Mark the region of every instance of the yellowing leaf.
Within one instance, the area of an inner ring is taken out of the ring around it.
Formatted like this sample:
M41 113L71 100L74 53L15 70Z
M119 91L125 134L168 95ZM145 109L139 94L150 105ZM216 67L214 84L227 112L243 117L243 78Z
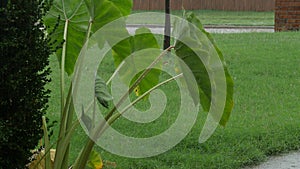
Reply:
M174 69L177 74L179 74L181 72L179 68L177 67L174 68Z
M88 167L89 167L93 169L102 169L103 167L103 162L99 153L93 150L90 155L88 163L87 162Z
M134 91L136 95L136 96L140 96L140 87L138 85L134 90Z

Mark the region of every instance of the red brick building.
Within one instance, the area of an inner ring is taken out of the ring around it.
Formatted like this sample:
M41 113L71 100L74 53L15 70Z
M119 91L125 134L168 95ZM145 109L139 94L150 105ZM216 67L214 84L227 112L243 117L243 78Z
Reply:
M287 31L300 30L300 0L276 0L275 9L275 31Z

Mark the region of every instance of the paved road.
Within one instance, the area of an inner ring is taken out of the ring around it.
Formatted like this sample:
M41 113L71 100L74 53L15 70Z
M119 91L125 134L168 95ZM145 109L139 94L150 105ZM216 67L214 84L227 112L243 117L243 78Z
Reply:
M296 152L294 152L282 155L281 156L271 157L267 162L263 163L260 165L252 167L247 167L243 169L300 169L300 151Z
M255 32L274 32L274 27L272 26L205 26L206 31L207 31L211 33L238 33ZM151 29L152 33L161 34L165 33L164 32L164 30L163 26L159 25L138 25L130 24L132 25L127 25L127 28L130 34L134 34L135 30L140 27L143 26L147 27Z

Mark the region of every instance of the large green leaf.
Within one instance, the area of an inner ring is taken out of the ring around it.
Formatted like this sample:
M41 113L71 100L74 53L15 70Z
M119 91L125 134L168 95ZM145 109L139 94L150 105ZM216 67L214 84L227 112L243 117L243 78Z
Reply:
M193 88L193 85L188 85L189 89L195 103L197 103L199 99L199 98L195 98L199 95L196 94L198 89L199 90L199 92L200 102L204 110L205 111L209 111L211 100L211 85L208 73L205 66L204 65L201 60L195 52L194 53L195 48L191 48L179 41L177 41L175 47L176 55L183 59L184 63L189 67L194 76L196 80L199 88L197 89ZM204 51L202 51L204 55L208 55L208 53ZM183 73L185 74L189 73L184 70L183 68ZM191 82L190 80L186 79L187 83ZM184 77L187 78L189 77Z
M108 108L108 101L112 100L112 97L109 92L105 82L98 74L95 81L95 95L100 104L106 108Z
M194 14L189 12L190 13L184 13L184 19L189 22L182 22L175 24L174 31L176 35L180 40L176 41L175 47L176 55L180 57L191 70L198 84L199 95L200 97L200 102L202 106L205 111L209 111L211 106L212 96L212 87L216 84L212 84L209 75L208 71L203 62L198 56L201 55L201 57L207 59L212 58L211 55L216 54L221 61L223 66L226 80L226 96L225 107L219 124L224 126L228 120L233 107L233 82L231 77L226 66L223 56L221 52L216 45L211 35L203 29L203 27L200 21ZM189 86L189 90L192 96L195 97L194 93L198 90ZM198 101L198 98L193 98L195 102ZM189 23L193 24L195 27L190 26ZM211 52L212 48L217 52Z
M138 29L137 29L134 36L127 35L128 38L126 38L121 41L115 45L113 47L113 55L116 68L120 63L131 54L137 51L145 49L154 48L158 49L159 47L157 40L148 28L143 27Z
M132 5L132 0L127 0L123 1L119 0L100 0L96 1L92 0L54 0L53 5L48 14L45 18L45 22L47 26L53 26L57 23L57 18L60 16L59 25L55 33L51 35L53 40L61 41L65 40L66 45L65 66L65 70L69 75L73 73L74 67L78 56L81 49L86 41L88 33L88 27L91 23L91 33L95 32L106 24L112 21L130 13ZM61 63L62 50L58 50L56 54ZM64 40L64 32L67 36Z
M60 17L59 26L56 31L51 38L58 41L63 41L64 37L65 26L67 26L67 38L65 39L66 45L66 51L65 66L65 70L68 74L72 74L77 57L84 42L87 28L88 24L89 18L86 7L83 0L69 0L65 1L61 0L54 0L53 5L45 19L46 26L52 26L56 24L58 16ZM62 50L58 50L56 54L61 63Z
M135 82L142 72L137 68L143 67L144 69L148 67L161 52L159 49L158 43L156 39L149 29L145 28L140 28L136 30L136 31L134 36L130 36L117 44L113 48L113 55L116 67L122 62L122 61L126 59L126 67L120 70L121 77L127 82L127 85L131 85ZM137 95L141 95L156 85L159 81L159 76L161 72L159 69L155 69L153 68L144 78L137 87L135 91ZM134 54L130 58L126 58L132 54ZM133 78L129 81L128 80L129 78Z
M111 2L120 10L123 16L126 16L130 14L131 12L131 10L133 6L133 1L131 0L108 0Z
M143 27L141 28L140 28L135 31L135 35L133 37L133 43L132 41L133 46L132 47L133 51L137 51L149 48L159 48L158 42L154 36L148 28Z
M86 0L86 3L90 13L90 18L93 23L92 27L92 31L95 32L105 25L123 16L130 14L133 2L131 1L133 0L102 0L98 1L92 0ZM124 27L118 29L126 29L125 24Z

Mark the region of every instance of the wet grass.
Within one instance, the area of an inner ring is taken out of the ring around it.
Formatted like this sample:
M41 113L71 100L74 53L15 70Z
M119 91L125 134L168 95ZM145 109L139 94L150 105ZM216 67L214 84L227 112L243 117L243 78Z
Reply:
M202 144L198 144L198 139L206 114L200 113L196 123L192 130L184 140L172 149L165 153L155 157L140 159L134 159L116 156L98 147L96 148L102 155L102 159L116 162L117 168L124 169L122 168L143 169L148 168L171 169L187 168L212 169L236 169L244 166L257 164L265 160L267 156L273 155L292 150L300 149L300 118L299 114L300 102L300 47L300 32L293 33L257 33L235 34L215 34L213 35L218 45L223 52L228 65L229 70L235 82L235 92L234 97L235 105L230 120L225 128L219 127L211 138L206 142ZM163 89L168 94L167 96L176 100L169 101L170 105L166 108L166 113L153 123L143 125L130 122L125 119L118 121L114 127L121 132L131 136L140 137L145 137L153 135L163 131L169 127L177 116L177 110L176 99L177 97L175 84L171 84ZM49 86L52 90L52 96L48 116L52 119L59 119L59 81L58 66L55 58L51 57L52 77L53 82ZM71 156L73 160L84 144L86 137L83 131L79 128L71 146ZM111 58L107 58L103 65L102 69L104 74L111 74L113 65L110 61Z

